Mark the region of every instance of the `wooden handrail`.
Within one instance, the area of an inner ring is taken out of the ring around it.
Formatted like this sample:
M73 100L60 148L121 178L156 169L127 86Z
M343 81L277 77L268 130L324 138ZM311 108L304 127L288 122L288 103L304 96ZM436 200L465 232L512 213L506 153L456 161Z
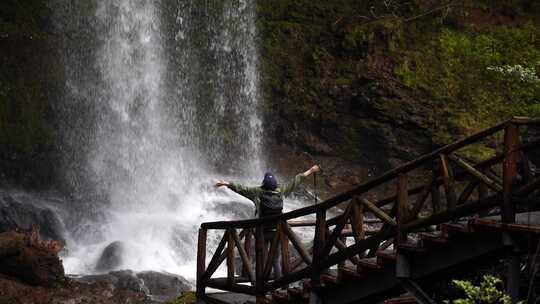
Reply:
M314 289L320 284L320 273L330 266L343 265L347 259L356 265L367 251L368 257L395 240L397 244L407 241L407 233L420 231L431 225L436 225L467 216L489 211L493 207L501 205L505 220L510 222L518 204L531 204L528 194L540 188L540 179L526 176L519 188L513 189L509 186L518 180L518 163L525 158L524 153L540 146L540 139L523 145L519 143L519 125L540 126L540 119L516 117L426 154L346 192L328 199L321 203L271 217L246 220L202 223L198 241L206 243L207 229L226 230L208 265L205 270L205 246L199 245L197 264L197 296L204 294L204 287L210 287L256 295L258 303L264 301L264 293L283 287L298 280L309 278ZM505 129L504 153L475 164L458 157L453 153L470 144ZM393 180L397 181L396 194L381 200L370 202L362 195L376 187ZM434 173L424 185L409 188L407 181L413 177L409 172L426 165ZM291 227L314 227L315 233L312 247L305 246ZM365 211L377 214L377 223L384 224L376 230L364 228L364 223L375 221L363 219ZM504 189L500 185L500 177L487 171L499 163L504 163ZM284 277L272 277L271 272L278 257L282 257ZM214 279L211 275L227 259L227 278ZM419 218L418 214L430 198L434 211L429 217ZM327 219L328 210L350 200L341 214ZM240 277L235 274L235 246L245 269ZM255 231L255 261L249 254L252 231ZM447 203L446 209L440 206L440 189L442 185L446 193ZM392 202L396 202L389 213L382 212L381 207ZM317 220L297 221L300 217L316 214ZM296 257L288 255L290 247L298 253ZM346 243L346 237L354 237L354 244ZM455 187L456 183L465 183L465 188ZM238 236L235 230L241 228L245 230ZM440 160L440 167L433 167L436 160ZM472 194L478 188L478 197ZM246 238L242 244L242 236L245 232ZM252 286L240 285L251 282ZM255 262L255 272L251 264ZM269 236L270 231L276 234Z
M333 197L321 203L291 211L280 215L248 220L207 222L202 224L200 228L207 229L247 228L251 228L261 224L270 224L288 220L316 213L321 210L327 210L336 206L350 199L355 195L359 195L370 189L396 178L400 174L405 173L420 167L425 163L432 161L438 158L440 154L447 154L495 133L505 128L511 120L500 123L495 126L477 133L471 136L440 148L434 151L402 165L353 189Z

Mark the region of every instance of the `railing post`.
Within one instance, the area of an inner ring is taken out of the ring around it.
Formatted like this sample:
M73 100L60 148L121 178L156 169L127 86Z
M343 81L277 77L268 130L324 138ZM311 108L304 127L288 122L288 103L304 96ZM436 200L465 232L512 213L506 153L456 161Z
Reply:
M509 124L505 129L504 140L504 148L505 158L503 164L503 202L501 210L501 219L503 223L515 223L515 207L512 201L513 187L518 175L518 165L519 151L517 151L519 144L519 130L517 126L513 124ZM518 302L519 294L520 255L518 249L514 243L510 234L503 232L503 244L509 246L510 254L506 260L507 270L507 282L506 290L513 303Z
M517 165L518 161L519 153L517 150L519 143L519 131L516 125L510 124L505 128L504 141L504 148L505 158L503 164L503 195L502 218L503 223L515 223L515 207L512 202L512 187L517 177L518 171Z
M244 249L246 253L246 255L249 259L251 262L253 259L253 245L252 247L253 234L252 230L248 228L246 228L246 230L244 242ZM247 277L248 275L248 268L244 264L243 271L243 276Z
M234 284L235 272L235 256L234 252L235 242L233 236L232 229L234 229L235 228L230 228L228 229L227 230L227 285L231 286Z
M400 174L398 177L397 194L397 198L396 205L397 203L396 214L397 230L394 244L398 246L402 244L407 242L407 234L402 231L403 227L402 226L407 222L408 218L408 214L407 210L408 204L408 179L406 174ZM396 253L396 277L401 278L406 278L410 276L410 267L408 258L397 250Z
M454 179L452 170L449 163L447 155L441 154L440 157L440 166L442 174L445 191L445 193L447 204L447 210L451 211L454 210L457 204L457 199L454 187Z
M312 268L311 280L312 290L310 296L310 303L319 303L320 301L319 293L320 285L320 275L322 271L320 263L323 258L321 255L326 243L326 233L327 229L326 220L326 209L317 211L316 217L316 221L314 241L313 251Z
M277 224L280 226L278 230L280 235L279 238L281 245L280 247L282 256L282 271L283 275L288 275L290 272L290 263L289 246L289 242L287 237L285 233L285 228L284 224L281 221Z
M197 272L196 291L196 295L198 299L202 299L205 293L205 282L203 282L203 276L205 271L206 263L206 250L207 230L202 228L199 229L198 238L197 261Z
M256 265L256 280L255 284L256 296L256 304L261 304L265 303L264 286L264 264L265 266L264 255L266 254L265 245L263 226L262 224L258 224L256 228L255 235L255 239L256 247L255 245Z
M407 219L408 194L408 179L406 174L400 174L398 178L397 193L397 206L396 211L397 233L395 243L397 245L406 241L407 237L406 233L402 233L402 227L405 223Z

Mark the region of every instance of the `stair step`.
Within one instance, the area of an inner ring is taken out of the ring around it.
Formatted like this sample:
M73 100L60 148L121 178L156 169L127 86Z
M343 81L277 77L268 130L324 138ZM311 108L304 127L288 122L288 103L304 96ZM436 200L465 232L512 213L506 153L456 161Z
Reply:
M309 300L309 293L304 291L304 289L299 287L292 287L287 289L287 293L289 294L291 298L293 298L305 300Z
M457 223L444 223L442 224L441 225L441 230L444 236L448 238L452 235L469 233L471 232L470 228L467 224Z
M408 294L406 294L398 297L389 299L384 301L384 304L416 304L417 302L415 298Z
M378 261L377 257L373 257L371 258L364 258L359 260L359 264L358 264L362 269L371 270L378 270L383 268L383 266L378 263Z
M290 295L287 291L283 290L277 290L273 292L272 295L274 302L281 303L286 303L290 301Z
M356 269L352 269L347 267L340 267L338 270L338 277L340 282L357 281L362 279L366 277L365 276L357 272Z
M409 253L417 254L415 253L423 253L427 251L427 249L422 246L422 242L421 242L417 240L407 240L409 241L405 242L399 244L395 246L398 252L406 254Z
M324 283L322 284L327 285L338 284L338 278L336 275L326 274L322 274L320 275L321 283Z
M390 262L395 262L396 260L396 252L393 250L383 250L381 251L377 251L376 255L378 259L378 264L382 264Z
M437 232L423 232L418 234L423 245L443 245L448 243L449 241L443 234L443 233L439 231Z

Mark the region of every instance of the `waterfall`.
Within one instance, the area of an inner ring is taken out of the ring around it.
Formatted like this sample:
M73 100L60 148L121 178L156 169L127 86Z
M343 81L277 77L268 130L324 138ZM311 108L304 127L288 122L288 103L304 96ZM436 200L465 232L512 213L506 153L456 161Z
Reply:
M56 14L58 32L64 37L64 59L67 79L65 97L58 106L62 116L65 181L70 185L77 202L71 207L70 230L67 244L68 252L64 258L66 271L70 273L91 273L103 248L116 240L125 244L121 268L137 270L155 270L173 272L193 278L195 272L196 230L202 221L251 217L253 209L249 202L224 190L212 188L212 182L221 175L246 181L259 182L263 164L261 148L261 123L259 108L255 15L255 1L212 1L94 0L77 3L66 0L54 0L52 5Z

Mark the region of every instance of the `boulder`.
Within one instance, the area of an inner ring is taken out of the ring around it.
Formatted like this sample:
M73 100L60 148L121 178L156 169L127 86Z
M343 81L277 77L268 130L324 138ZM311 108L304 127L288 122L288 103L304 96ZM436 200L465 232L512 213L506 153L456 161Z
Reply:
M174 274L151 271L147 271L136 273L130 270L124 270L120 271L113 271L106 274L84 276L71 279L77 283L94 284L107 284L112 286L112 288L116 293L121 292L141 292L147 295L155 302L166 302L178 297L181 293L192 289L192 285L184 278Z
M115 241L105 247L101 255L96 264L95 270L99 272L114 270L119 268L122 262L122 260L125 250L125 245L119 241Z
M138 278L142 279L149 295L155 300L166 302L178 297L181 293L192 289L191 283L182 277L174 274L152 271L145 271L137 274Z
M22 202L17 200L12 196L4 192L0 192L0 232L4 232L19 229L30 231L34 225L40 227L40 234L42 238L49 239L59 240L63 239L63 225L56 213L50 208L39 206L30 202Z
M32 233L10 232L6 232L0 233L0 273L14 277L29 284L49 287L58 285L65 281L63 265L58 256L58 252L59 248L57 242L41 240L37 235L37 231Z

